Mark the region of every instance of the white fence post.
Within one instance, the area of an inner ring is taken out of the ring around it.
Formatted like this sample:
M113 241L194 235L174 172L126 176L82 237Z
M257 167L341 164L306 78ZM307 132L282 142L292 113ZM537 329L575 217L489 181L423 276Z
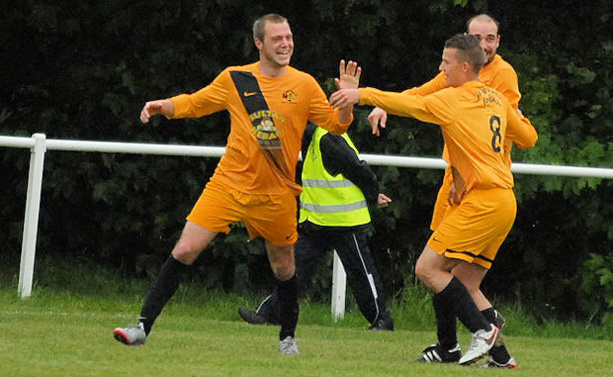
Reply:
M28 186L26 204L22 245L22 250L19 281L19 293L22 298L29 297L32 291L33 276L37 237L38 223L42 185L45 151L46 153L46 138L45 134L36 133L32 137L35 143L31 150Z
M334 320L337 321L344 317L346 297L346 273L339 257L336 251L334 251L333 262L332 292L331 303L331 310Z

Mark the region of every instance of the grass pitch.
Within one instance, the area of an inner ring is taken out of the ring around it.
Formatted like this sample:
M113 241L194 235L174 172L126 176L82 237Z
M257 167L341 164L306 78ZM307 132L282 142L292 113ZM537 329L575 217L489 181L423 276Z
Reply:
M256 303L234 295L210 294L189 294L183 291L164 310L144 347L128 347L112 339L113 328L134 322L140 309L142 296L129 293L108 297L103 295L77 294L69 290L61 291L37 287L32 297L24 300L17 297L16 287L2 284L0 295L0 376L233 376L467 376L517 374L524 376L613 376L613 341L557 337L549 331L530 336L530 329L516 329L506 338L509 348L520 364L520 371L497 370L451 365L420 364L413 361L435 338L434 323L407 322L411 312L402 308L393 308L398 321L396 332L370 332L365 330L367 324L356 310L348 312L344 320L335 323L330 319L329 306L307 302L302 305L301 320L297 335L301 355L296 357L278 354L278 328L270 326L251 326L242 321L235 310L240 306L253 308ZM459 339L466 348L469 343L468 333L462 332ZM424 326L421 331L414 326Z

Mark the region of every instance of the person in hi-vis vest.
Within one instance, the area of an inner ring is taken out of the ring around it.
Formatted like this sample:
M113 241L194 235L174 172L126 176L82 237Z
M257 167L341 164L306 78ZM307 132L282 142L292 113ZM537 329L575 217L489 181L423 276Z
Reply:
M299 238L295 246L296 273L299 295L303 295L312 280L312 276L316 268L328 251L335 249L347 273L347 279L361 312L371 325L370 330L394 330L393 320L390 312L387 308L381 282L368 244L367 229L371 220L368 206L385 207L391 202L390 198L378 192L378 180L366 162L359 159L357 150L347 134L335 135L310 123L305 132L302 143L303 167L301 176L303 191L300 197ZM241 307L238 312L244 320L251 324L279 324L279 312L278 295L276 289L253 311Z

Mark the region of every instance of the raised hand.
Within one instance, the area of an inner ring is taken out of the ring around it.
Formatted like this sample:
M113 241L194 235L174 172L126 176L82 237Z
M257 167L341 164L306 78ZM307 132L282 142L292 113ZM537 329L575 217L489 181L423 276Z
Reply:
M359 82L362 70L358 65L357 62L349 61L346 65L344 60L341 60L339 66L339 78L335 78L336 89L357 89L359 86Z

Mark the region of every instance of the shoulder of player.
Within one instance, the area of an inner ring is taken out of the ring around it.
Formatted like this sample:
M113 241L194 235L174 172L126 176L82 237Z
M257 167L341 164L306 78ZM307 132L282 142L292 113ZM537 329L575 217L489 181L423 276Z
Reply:
M493 103L498 105L504 108L512 108L507 98L498 90L482 83L478 83L481 84L473 86L474 94L479 101L483 101L487 103Z
M457 96L457 94L462 92L467 90L466 89L465 85L464 85L457 87L449 86L439 90L424 97L427 98L453 98Z
M466 95L467 91L463 86L459 87L447 87L439 90L430 94L423 96L415 95L415 100L421 103L422 105L427 107L431 109L438 108L446 108L451 109L455 108L457 103Z
M516 76L516 72L512 65L501 57L498 53L495 57L493 62L496 66L496 70L500 72L504 72L505 71L510 72Z

